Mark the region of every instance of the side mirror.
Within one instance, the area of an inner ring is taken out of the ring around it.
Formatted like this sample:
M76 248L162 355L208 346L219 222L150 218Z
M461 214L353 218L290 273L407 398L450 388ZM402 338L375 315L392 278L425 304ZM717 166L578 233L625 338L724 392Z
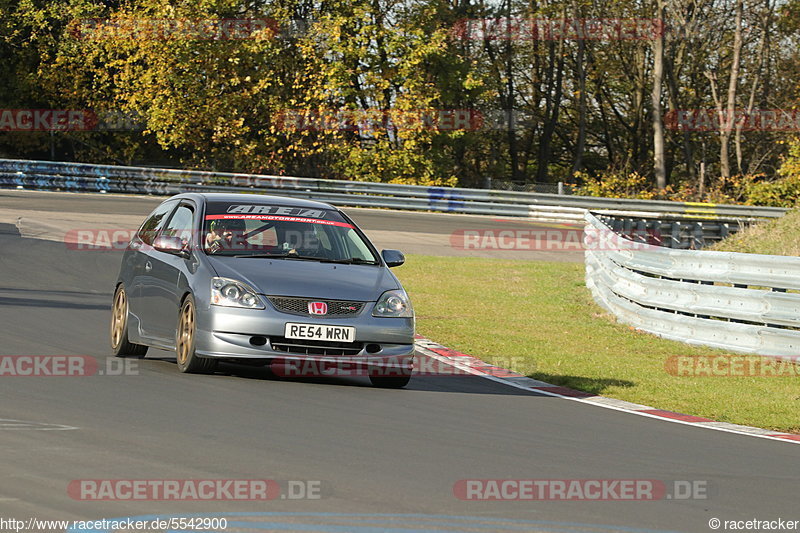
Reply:
M383 250L381 254L384 261L389 268L403 265L405 261L404 255L401 251L397 250L393 250Z
M162 252L183 257L188 257L188 253L184 248L183 243L180 237L161 235L154 240L153 248Z

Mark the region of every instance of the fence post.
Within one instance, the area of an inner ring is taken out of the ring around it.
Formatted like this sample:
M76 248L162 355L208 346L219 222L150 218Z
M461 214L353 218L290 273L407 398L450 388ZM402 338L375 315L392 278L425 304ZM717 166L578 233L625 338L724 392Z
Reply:
M693 230L693 249L699 249L703 248L704 242L703 222L695 222Z
M681 227L679 220L673 220L671 226L671 243L670 247L673 248L678 249L682 248Z

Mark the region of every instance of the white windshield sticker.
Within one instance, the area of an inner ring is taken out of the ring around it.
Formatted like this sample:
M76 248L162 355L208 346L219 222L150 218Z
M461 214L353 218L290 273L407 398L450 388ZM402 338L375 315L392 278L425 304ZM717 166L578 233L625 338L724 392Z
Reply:
M279 215L301 217L321 219L325 217L325 211L305 208L258 205L232 205L227 208L227 213L246 214L262 214Z

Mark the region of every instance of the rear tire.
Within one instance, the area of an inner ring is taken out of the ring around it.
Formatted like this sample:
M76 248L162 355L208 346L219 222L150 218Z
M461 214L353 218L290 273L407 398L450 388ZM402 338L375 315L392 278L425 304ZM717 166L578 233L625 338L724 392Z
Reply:
M131 343L128 337L128 303L127 294L123 285L121 283L117 288L115 292L112 310L110 333L111 346L113 354L118 357L131 356L143 357L148 350L148 346Z
M218 361L215 359L199 357L195 352L196 330L196 307L192 295L187 295L181 307L175 345L176 347L176 357L179 370L184 373L212 373L216 370Z

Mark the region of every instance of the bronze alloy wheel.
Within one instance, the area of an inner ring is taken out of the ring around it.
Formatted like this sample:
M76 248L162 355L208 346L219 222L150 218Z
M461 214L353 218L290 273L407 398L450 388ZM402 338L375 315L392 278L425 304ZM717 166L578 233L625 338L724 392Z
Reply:
M176 355L179 365L185 366L192 355L194 339L195 317L195 311L193 301L187 298L182 307L178 330Z
M176 341L175 345L176 353L176 358L179 370L186 373L211 373L216 369L218 361L212 358L206 358L195 355L196 314L196 308L194 299L190 293L186 297L181 307L176 334Z
M131 343L128 338L128 298L124 286L120 285L115 292L113 303L110 330L110 336L112 352L116 356L124 356L128 355L137 356L144 356L148 348L148 346Z
M111 330L111 340L112 348L117 350L123 337L126 333L127 297L125 290L121 288L117 292L115 297L112 311Z

